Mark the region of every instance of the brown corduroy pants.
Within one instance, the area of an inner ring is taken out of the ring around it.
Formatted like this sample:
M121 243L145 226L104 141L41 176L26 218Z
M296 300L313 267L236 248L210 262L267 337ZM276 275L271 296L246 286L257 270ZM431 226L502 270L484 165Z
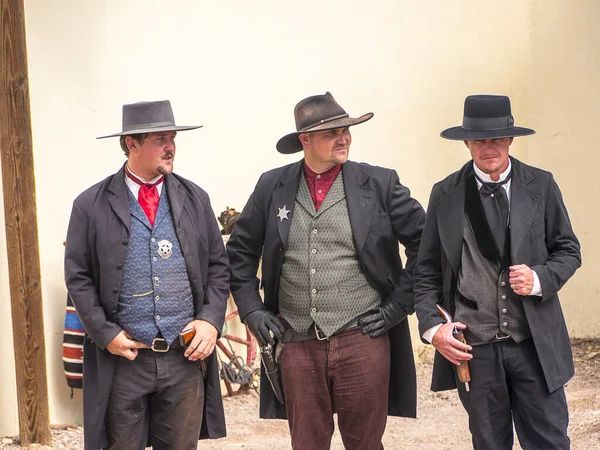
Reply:
M346 450L383 450L381 441L387 421L390 362L390 347L388 335L373 339L362 334L358 326L344 331L325 340L314 339L286 344L281 356L281 374L293 450L329 450L334 429L333 413L337 413L340 432Z

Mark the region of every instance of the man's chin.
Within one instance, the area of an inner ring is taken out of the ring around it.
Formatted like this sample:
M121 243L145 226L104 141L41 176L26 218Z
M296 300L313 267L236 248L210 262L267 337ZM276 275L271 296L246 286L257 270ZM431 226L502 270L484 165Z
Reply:
M172 173L173 169L173 165L171 164L167 165L159 165L157 168L157 172L162 175L168 175Z

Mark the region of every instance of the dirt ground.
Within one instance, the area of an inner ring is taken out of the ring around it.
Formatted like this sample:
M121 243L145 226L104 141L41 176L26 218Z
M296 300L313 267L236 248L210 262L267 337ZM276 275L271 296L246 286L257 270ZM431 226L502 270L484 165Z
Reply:
M455 391L432 393L429 388L432 366L430 362L422 361L417 364L418 386L418 419L389 418L383 441L386 450L422 449L427 450L440 450L471 447L466 415ZM566 390L570 412L570 434L573 450L589 450L600 449L600 339L590 340L574 340L573 345L576 369L575 377L566 385ZM286 421L258 419L258 394L252 391L247 394L224 399L228 436L219 440L199 442L198 449L232 449L273 450L290 448L288 428ZM54 426L53 431L53 447L33 446L29 448L48 449L83 449L81 427L71 426ZM18 438L2 438L0 442L0 449L19 449ZM332 442L332 449L344 449L337 431ZM429 355L425 355L420 359L427 360ZM515 449L521 448L516 442Z

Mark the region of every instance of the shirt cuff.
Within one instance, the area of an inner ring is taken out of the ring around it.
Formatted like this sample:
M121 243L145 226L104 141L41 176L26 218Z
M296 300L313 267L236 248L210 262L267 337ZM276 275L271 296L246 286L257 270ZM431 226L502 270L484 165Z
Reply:
M432 341L434 336L438 330L443 324L439 324L424 332L422 336L424 340L428 341L426 342L432 343Z
M542 290L540 281L538 276L535 271L532 270L534 281L532 290L530 294L528 295L538 296L542 296Z

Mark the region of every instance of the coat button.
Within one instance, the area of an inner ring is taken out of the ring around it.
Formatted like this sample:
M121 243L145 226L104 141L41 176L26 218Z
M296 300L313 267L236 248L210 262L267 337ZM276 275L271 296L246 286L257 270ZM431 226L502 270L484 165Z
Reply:
M116 268L120 270L121 269L123 268L123 264L122 263L118 263L120 264L117 264Z
M123 245L128 245L128 239L123 239L122 242Z
M113 293L117 293L119 292L119 288L118 287L114 287L112 290Z

